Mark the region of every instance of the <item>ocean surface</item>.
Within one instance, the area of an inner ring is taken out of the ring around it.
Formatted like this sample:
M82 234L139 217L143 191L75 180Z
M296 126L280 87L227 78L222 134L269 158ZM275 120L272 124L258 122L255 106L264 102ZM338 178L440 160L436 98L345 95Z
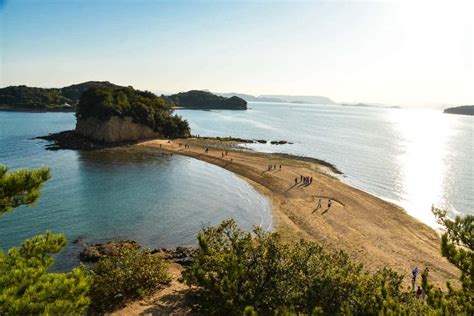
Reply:
M474 214L474 140L473 136L474 124L474 117L458 115L444 114L439 110L417 109L394 109L303 104L261 103L249 103L249 111L207 111L179 110L178 113L189 121L193 134L204 136L230 136L250 139L285 140L294 143L285 145L253 144L246 146L259 151L288 153L318 158L334 164L344 174L341 179L351 185L402 206L408 213L431 226L436 228L436 223L431 211L432 205L446 209L451 216L459 214Z
M37 136L74 128L75 120L73 113L26 113L0 112L0 161L13 169L46 166L51 166L53 178L46 183L38 204L35 208L22 207L0 218L0 248L6 249L47 230L65 233L70 242L67 248L58 255L56 269L63 270L77 263L77 256L80 246L73 243L77 238L92 243L116 239L133 239L148 247L164 247L195 243L195 233L207 224L216 224L227 218L234 218L247 230L255 224L271 230L272 222L269 202L242 179L223 169L191 158L176 156L164 158L157 154L136 153L123 151L87 152L66 150L56 151L45 151L46 141L31 139ZM451 214L474 214L473 130L474 117L444 114L435 110L389 109L300 104L250 103L248 111L210 111L178 110L177 113L189 121L193 134L204 136L229 136L253 139L286 140L294 143L285 145L255 144L246 145L251 149L268 152L280 152L319 158L334 164L343 174L340 180L404 207L409 214L432 226L436 224L430 210L432 205L446 209Z
M68 150L50 151L44 149L47 141L31 139L37 136L74 128L75 120L73 113L30 113L0 112L0 163L14 169L47 166L51 168L53 176L45 185L39 201L34 208L21 207L0 217L0 249L6 250L13 246L20 245L23 240L50 230L56 233L64 233L69 241L68 247L56 257L55 270L66 270L79 263L77 257L82 246L72 242L78 239L91 243L122 239L132 239L147 247L154 248L196 244L195 234L202 228L211 224L217 224L228 218L234 218L244 229L250 229L255 225L260 225L265 229L272 229L271 208L269 202L245 181L227 170L190 158L178 156L166 157L156 154L133 153L124 151L86 152Z

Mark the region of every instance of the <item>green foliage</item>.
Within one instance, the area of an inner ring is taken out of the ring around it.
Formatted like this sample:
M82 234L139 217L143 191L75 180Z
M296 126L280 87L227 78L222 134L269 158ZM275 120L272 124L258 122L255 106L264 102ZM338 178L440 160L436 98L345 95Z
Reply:
M124 250L119 256L108 256L101 259L89 268L88 272L92 280L90 295L92 300L92 306L94 310L100 312L109 311L117 307L130 299L144 297L161 286L168 283L172 280L166 270L167 266L159 256L150 254L149 251L131 250Z
M66 244L66 240L63 235L57 235L47 232L46 234L24 241L21 247L13 247L6 254L0 249L0 315L35 315L39 314L52 315L66 314L71 315L80 315L85 312L90 302L87 296L89 281L81 268L74 269L68 273L50 273L46 272L54 262L51 254L58 253ZM39 198L39 190L44 182L51 177L49 169L45 168L34 170L20 170L9 174L6 166L0 165L0 215L21 205L31 205Z
M67 243L63 235L47 233L25 241L20 248L14 247L9 250L7 254L0 250L0 296L0 315L27 315L46 314L57 315L61 314L80 315L85 312L90 302L87 296L89 281L81 269L77 268L68 273L47 273L48 268L53 264L53 259L50 254L58 253Z
M39 196L39 190L42 186L44 182L50 178L51 174L49 168L41 168L34 170L19 170L8 174L8 169L5 165L0 165L0 215L22 205L27 205L31 206L35 203Z
M61 107L66 103L72 106L72 109L77 104L82 93L86 90L93 87L111 87L116 88L121 87L108 82L103 82L91 81L57 89L59 88L44 88L28 87L24 85L18 86L11 86L4 88L0 88L0 106L4 106L15 109L49 110L62 108Z
M433 304L442 305L441 300L447 300L447 305L456 307L455 313L461 311L469 315L474 315L474 216L470 215L464 217L456 216L455 220L448 219L446 211L438 209L433 207L432 211L437 218L439 224L443 225L446 229L441 239L441 254L445 257L461 271L460 275L461 289L456 289L450 284L448 284L448 293L445 297L441 297L433 300Z
M187 137L190 133L188 122L177 115L173 115L172 105L168 100L158 97L152 93L147 91L140 91L130 87L117 89L107 88L92 88L84 92L81 97L76 114L78 119L86 119L90 117L96 118L103 121L108 120L111 116L126 117L124 116L132 117L133 121L150 127L156 132L160 133L164 136L173 138L178 137Z
M254 230L253 235L239 230L233 220L223 222L220 226L206 228L198 234L199 248L196 252L194 262L183 274L183 279L187 285L199 287L200 304L205 312L212 314L238 314L244 311L246 315L261 314L292 314L284 311L307 314L336 313L374 314L381 313L401 313L412 311L423 313L429 308L417 300L413 294L402 292L402 277L389 269L384 269L372 274L364 271L362 266L351 262L345 253L328 253L315 243L304 241L293 243L283 243L277 233L266 233L259 229Z
M166 97L164 97L168 99L177 106L182 107L198 109L217 109L240 110L247 110L247 102L241 98L236 96L228 98L221 96L216 95L206 91L192 90L187 92L183 92Z

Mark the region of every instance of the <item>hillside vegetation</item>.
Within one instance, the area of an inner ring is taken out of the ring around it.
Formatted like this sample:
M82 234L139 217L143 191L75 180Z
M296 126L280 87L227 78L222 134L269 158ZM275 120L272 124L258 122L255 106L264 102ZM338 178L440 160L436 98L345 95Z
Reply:
M73 110L78 103L83 92L92 87L115 88L121 87L106 81L102 82L96 81L90 81L79 84L77 84L61 88L46 88L28 87L24 85L16 86L11 86L0 89L0 107L9 109L32 110L44 111L48 110L65 109Z
M78 120L84 120L90 118L95 118L101 121L106 121L113 116L122 117L131 117L134 122L147 126L166 137L186 137L190 135L190 129L187 121L178 116L173 114L172 104L167 100L157 96L150 92L137 90L130 87L111 88L109 87L94 87L87 90L82 94L77 109L76 116Z

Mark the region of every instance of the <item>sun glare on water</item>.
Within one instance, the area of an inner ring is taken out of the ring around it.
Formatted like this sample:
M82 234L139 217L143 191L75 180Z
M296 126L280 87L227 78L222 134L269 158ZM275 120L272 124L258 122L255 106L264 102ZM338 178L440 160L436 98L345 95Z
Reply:
M448 182L448 177L446 164L448 152L448 143L454 132L453 121L445 119L446 116L439 112L428 110L393 111L391 118L396 133L401 137L400 154L397 158L400 166L398 177L399 191L402 206L406 209L409 214L432 226L436 226L436 222L431 210L431 205L446 207L442 194L444 185Z

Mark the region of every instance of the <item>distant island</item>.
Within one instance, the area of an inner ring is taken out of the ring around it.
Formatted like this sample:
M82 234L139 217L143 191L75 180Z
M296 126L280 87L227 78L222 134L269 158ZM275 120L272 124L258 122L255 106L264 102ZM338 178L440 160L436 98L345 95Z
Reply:
M167 96L162 95L162 97L167 99L177 107L181 108L194 109L205 109L209 110L213 109L230 110L247 110L247 102L243 99L239 97L235 96L227 97L220 96L207 91L197 90L192 90L187 92L183 92Z
M243 99L248 102L264 102L287 103L320 104L327 104L332 105L336 104L334 101L327 97L319 96L303 96L281 95L264 95L256 96L240 93L233 92L229 93L215 93L215 94L226 97L231 97L235 96Z
M401 107L399 106L388 106L372 104L362 103L353 103L355 104L347 103L342 103L339 105L343 106L347 106L362 107L382 108L384 108L400 109Z
M0 110L39 111L74 111L78 103L83 92L93 87L104 88L120 88L120 86L111 83L107 81L91 81L60 88L44 88L30 87L23 85L0 88Z
M461 106L448 108L443 111L445 113L452 114L467 115L474 116L474 105L464 105L466 106Z

